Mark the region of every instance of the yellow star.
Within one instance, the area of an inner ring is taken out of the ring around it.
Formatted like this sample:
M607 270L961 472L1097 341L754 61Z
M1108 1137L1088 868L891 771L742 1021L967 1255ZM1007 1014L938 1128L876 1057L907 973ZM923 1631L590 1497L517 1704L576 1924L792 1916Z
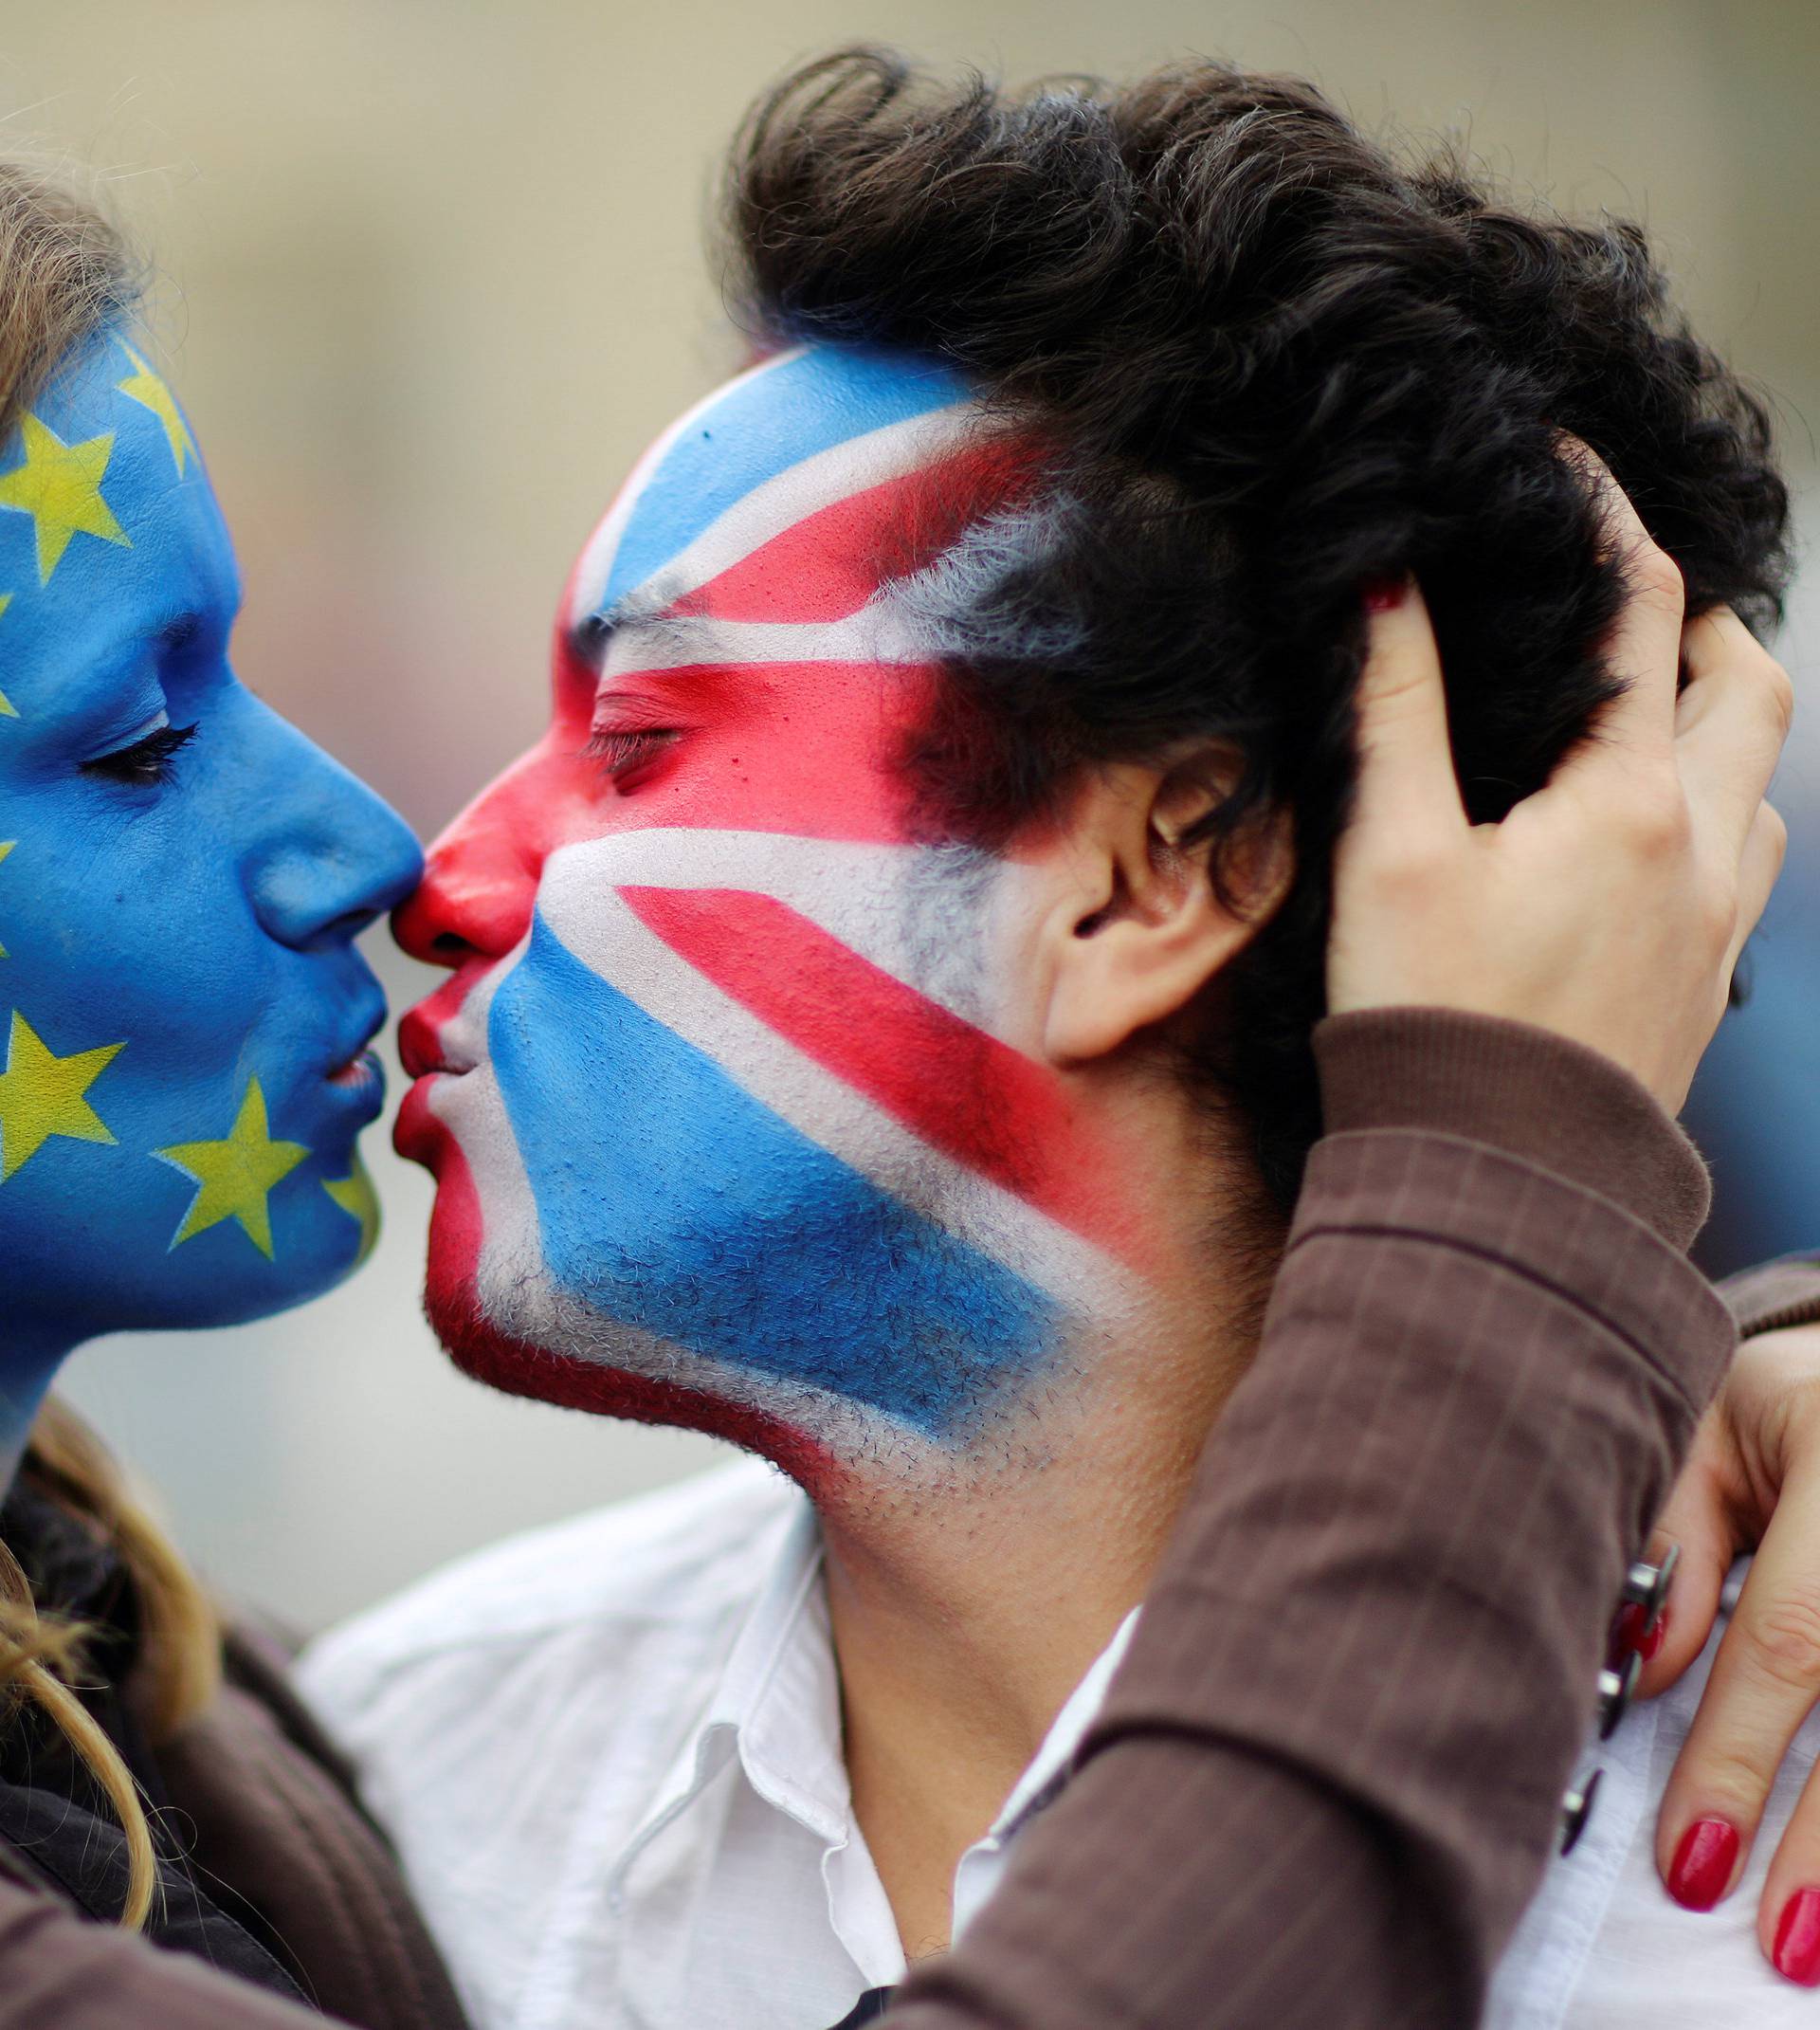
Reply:
M350 1177L339 1180L321 1180L323 1190L339 1208L359 1223L361 1230L361 1242L356 1263L364 1263L373 1252L380 1230L380 1209L375 1189L357 1152L353 1160Z
M270 1140L265 1103L257 1078L250 1081L228 1138L175 1145L153 1153L195 1179L199 1187L171 1245L172 1249L231 1216L268 1260L274 1258L267 1194L311 1153L305 1145Z
M17 1010L12 1013L7 1070L0 1073L0 1184L12 1176L53 1136L110 1144L116 1140L86 1101L86 1091L124 1045L115 1044L59 1058L52 1053Z
M153 412L162 425L179 477L184 475L188 456L196 450L191 435L166 385L130 346L121 341L121 348L136 371L134 375L117 385L117 390Z
M0 863L4 862L13 850L17 841L0 841ZM9 956L4 945L0 943L0 959Z
M19 717L18 713L7 698L4 692L0 690L0 717ZM13 595L9 593L0 594L0 615L4 614L10 603Z
M47 583L74 533L83 533L124 547L131 545L100 491L115 442L112 431L75 445L66 445L33 414L26 415L22 427L26 462L0 477L0 505L33 515L41 582Z

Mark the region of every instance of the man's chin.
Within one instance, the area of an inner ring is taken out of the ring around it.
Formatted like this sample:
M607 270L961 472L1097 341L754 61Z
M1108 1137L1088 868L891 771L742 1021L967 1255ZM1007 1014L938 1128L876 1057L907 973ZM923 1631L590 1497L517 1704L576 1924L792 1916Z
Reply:
M763 1412L668 1381L631 1373L602 1362L540 1347L505 1332L488 1319L472 1274L439 1272L434 1238L425 1293L425 1310L433 1330L457 1367L471 1378L502 1392L622 1420L699 1431L766 1457L817 1498L830 1498L846 1475L836 1455L797 1427Z

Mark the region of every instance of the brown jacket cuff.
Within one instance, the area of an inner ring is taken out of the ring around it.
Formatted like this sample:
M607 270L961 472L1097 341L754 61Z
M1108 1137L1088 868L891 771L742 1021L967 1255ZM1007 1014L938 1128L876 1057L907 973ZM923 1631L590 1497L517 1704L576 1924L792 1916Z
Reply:
M1784 1257L1736 1274L1718 1286L1720 1293L1729 1307L1742 1335L1746 1337L1791 1326L1820 1322L1820 1253Z
M1638 1080L1598 1052L1532 1024L1437 1008L1396 1007L1328 1016L1314 1032L1326 1134L1378 1128L1422 1129L1491 1145L1546 1169L1622 1207L1679 1252L1686 1250L1705 1220L1710 1203L1710 1184L1703 1161L1688 1138Z

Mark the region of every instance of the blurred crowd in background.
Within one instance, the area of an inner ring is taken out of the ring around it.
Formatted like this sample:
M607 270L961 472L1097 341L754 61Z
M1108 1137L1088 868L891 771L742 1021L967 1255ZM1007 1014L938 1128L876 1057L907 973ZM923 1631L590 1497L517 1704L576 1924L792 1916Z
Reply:
M1021 76L1123 72L1196 53L1313 76L1369 127L1460 137L1492 169L1566 210L1617 210L1647 222L1700 328L1774 399L1809 528L1820 398L1820 13L1799 0L670 0L662 9L552 0L75 0L30 8L0 4L0 143L98 163L155 265L153 303L167 373L191 412L238 541L248 592L236 662L255 688L375 783L427 837L540 725L546 635L568 562L628 464L659 427L738 362L704 240L719 154L749 98L798 57L861 39ZM394 1160L378 1130L368 1141L390 1219L375 1260L348 1289L300 1313L227 1334L107 1342L78 1358L71 1393L165 1490L180 1537L219 1583L306 1627L344 1612L470 1545L694 1470L716 1456L709 1440L630 1429L488 1395L449 1371L416 1310L428 1180ZM1799 581L1780 653L1809 699L1777 794L1793 833L1790 871L1756 943L1751 1003L1722 1029L1688 1117L1716 1166L1718 1211L1703 1246L1715 1269L1820 1240L1820 594ZM418 996L425 975L376 938L373 953L400 1006Z

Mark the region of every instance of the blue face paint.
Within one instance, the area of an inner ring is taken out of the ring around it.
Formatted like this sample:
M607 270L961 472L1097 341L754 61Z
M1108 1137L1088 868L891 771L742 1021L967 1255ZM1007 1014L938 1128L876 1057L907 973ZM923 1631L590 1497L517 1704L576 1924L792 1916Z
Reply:
M537 1208L546 1267L558 1288L602 1315L655 1334L673 1345L774 1380L841 1394L938 1438L993 1397L1004 1376L1036 1366L1057 1332L1059 1308L1029 1283L878 1187L743 1089L724 1070L583 964L538 921L524 959L495 995L488 1026L489 1051ZM577 1151L577 1124L603 1154Z
M228 660L240 587L227 530L187 424L134 341L110 331L67 363L0 456L0 1440L21 1436L56 1358L81 1340L114 1329L228 1324L294 1304L334 1284L365 1252L374 1214L355 1141L382 1105L382 1080L364 1048L384 1015L383 995L352 937L410 888L420 863L408 830L377 798L239 685Z
M618 532L611 559L593 603L604 611L677 558L718 520L767 481L862 435L963 403L969 391L957 375L930 361L898 353L856 349L838 352L811 351L787 356L759 375L741 378L663 444L652 469L634 477L626 491L632 513Z

